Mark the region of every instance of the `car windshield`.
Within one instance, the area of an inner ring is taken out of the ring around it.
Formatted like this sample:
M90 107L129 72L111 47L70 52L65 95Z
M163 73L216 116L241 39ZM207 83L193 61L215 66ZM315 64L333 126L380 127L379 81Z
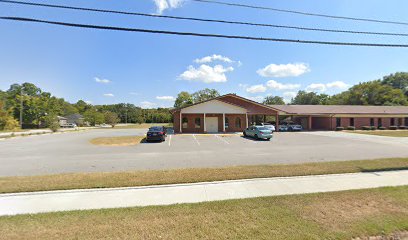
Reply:
M149 131L162 131L162 128L160 127L153 127L149 128Z
M270 130L266 127L257 127L258 130Z

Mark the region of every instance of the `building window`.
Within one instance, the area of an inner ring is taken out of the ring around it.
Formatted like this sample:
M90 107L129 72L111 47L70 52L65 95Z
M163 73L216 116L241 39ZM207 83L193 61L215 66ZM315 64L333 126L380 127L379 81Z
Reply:
M370 118L370 126L374 126L375 125L374 120L374 118Z
M201 128L201 118L195 118L195 128Z
M403 119L402 118L398 118L398 126L402 126L403 124Z
M405 119L405 126L408 126L408 117L406 118Z
M380 118L378 118L378 127L382 127L382 119Z
M353 126L354 128L354 118L350 118L350 126Z
M241 127L241 120L238 116L235 121L235 127L240 129Z
M391 118L390 121L390 126L395 126L395 118Z
M229 125L229 121L228 117L225 117L225 129L228 129Z
M341 127L341 118L336 118L336 127Z
M187 117L183 117L182 120L182 128L188 128L188 118Z

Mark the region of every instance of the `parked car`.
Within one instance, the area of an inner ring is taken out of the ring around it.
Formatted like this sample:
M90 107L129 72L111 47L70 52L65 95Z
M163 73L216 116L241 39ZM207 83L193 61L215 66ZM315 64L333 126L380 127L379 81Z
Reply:
M65 128L75 128L78 126L74 123L64 123L66 124L61 124L60 127Z
M264 127L269 129L273 132L277 131L276 130L274 125L269 123L262 123L262 124Z
M251 126L246 129L245 129L243 133L245 137L250 136L248 137L253 137L256 139L263 139L270 140L272 137L273 132L270 129L263 126Z
M278 131L279 130L280 132L284 132L288 131L288 125L279 125Z
M159 126L153 126L155 127L150 127L146 135L146 141L165 141L165 139L167 135L167 130L165 127Z
M301 125L295 124L291 124L289 125L288 126L288 131L303 131L303 127Z

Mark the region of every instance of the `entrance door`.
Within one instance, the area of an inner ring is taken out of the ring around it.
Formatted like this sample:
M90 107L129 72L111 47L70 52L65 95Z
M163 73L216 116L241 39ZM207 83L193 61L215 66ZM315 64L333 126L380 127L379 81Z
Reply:
M206 128L207 132L211 133L215 133L219 132L218 127L218 117L206 117Z

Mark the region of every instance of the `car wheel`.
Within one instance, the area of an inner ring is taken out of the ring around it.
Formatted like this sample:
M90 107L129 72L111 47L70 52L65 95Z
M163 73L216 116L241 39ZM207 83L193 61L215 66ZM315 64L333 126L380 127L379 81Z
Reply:
M244 137L247 137L247 135L245 131L243 133Z
M259 140L259 138L257 134L255 134L254 137L256 140Z
M270 141L271 139L272 138L267 138L267 141Z

